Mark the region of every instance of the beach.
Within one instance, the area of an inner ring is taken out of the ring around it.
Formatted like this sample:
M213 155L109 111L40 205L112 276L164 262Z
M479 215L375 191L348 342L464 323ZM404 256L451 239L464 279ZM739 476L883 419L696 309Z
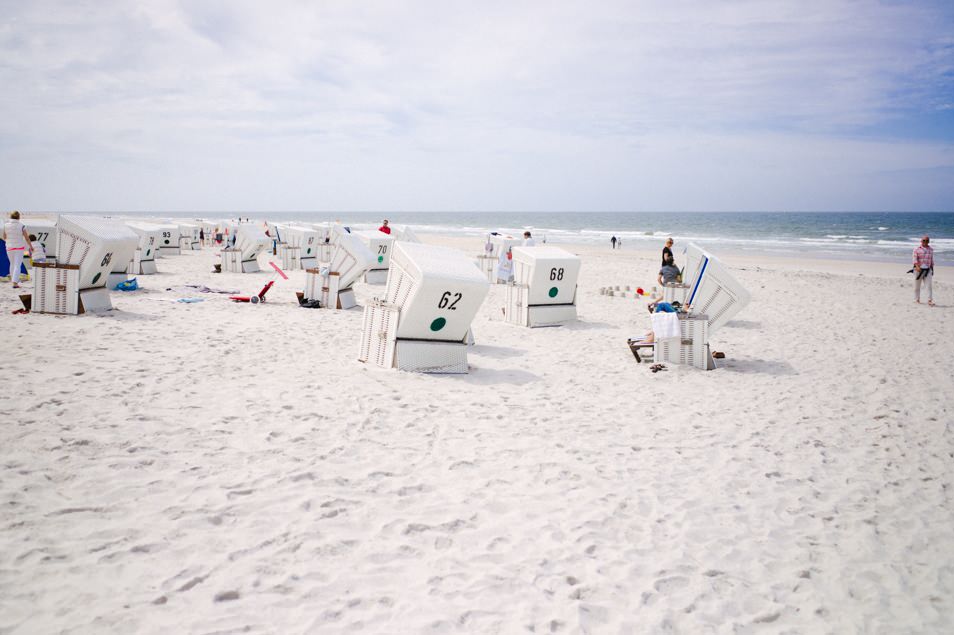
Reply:
M726 358L711 373L673 364L657 374L635 360L625 341L650 329L645 299L601 295L601 286L655 286L659 251L562 244L583 259L577 297L579 321L556 328L525 329L503 322L504 286L494 285L474 321L468 375L425 375L383 370L357 362L362 311L306 310L294 298L305 284L302 270L278 280L263 305L234 304L224 294L200 293L188 283L253 294L275 276L263 255L259 274L211 273L217 250L208 248L158 260L160 274L140 277L141 291L111 294L115 311L78 316L12 315L20 302L7 282L0 293L6 388L0 399L0 633L551 633L941 633L954 631L954 413L950 404L954 357L954 267L936 268L934 308L916 304L903 264L721 256L753 299L711 342ZM478 254L482 240L423 235L424 240ZM358 305L384 293L384 287L356 284Z

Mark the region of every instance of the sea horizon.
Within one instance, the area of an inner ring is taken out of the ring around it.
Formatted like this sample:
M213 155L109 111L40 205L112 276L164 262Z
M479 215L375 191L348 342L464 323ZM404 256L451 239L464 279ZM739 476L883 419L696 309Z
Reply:
M243 218L273 222L341 222L359 229L375 229L385 217L394 225L408 225L417 233L482 237L494 231L507 235L519 235L529 229L537 240L555 244L585 243L609 245L613 236L622 241L622 249L651 248L671 236L679 244L694 242L707 249L745 255L909 263L911 252L923 235L930 235L937 265L954 265L954 213L936 212L519 212L498 211L444 212L437 211L397 212L289 211L267 210L263 211L178 211L60 212L114 216L143 216L219 220ZM36 212L50 215L58 212Z

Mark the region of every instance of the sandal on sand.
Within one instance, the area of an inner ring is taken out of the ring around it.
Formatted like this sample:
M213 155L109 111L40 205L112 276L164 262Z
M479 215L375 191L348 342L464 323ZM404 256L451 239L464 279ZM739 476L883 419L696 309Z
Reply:
M928 302L928 306L934 307L935 305L935 304L933 300L932 300Z

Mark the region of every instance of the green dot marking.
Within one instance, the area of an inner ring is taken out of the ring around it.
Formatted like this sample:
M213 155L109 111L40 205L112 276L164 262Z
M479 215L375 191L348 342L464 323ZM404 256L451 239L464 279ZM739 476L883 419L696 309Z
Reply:
M148 257L150 255L151 251L150 249L147 249L146 256Z
M442 317L439 317L431 322L430 329L433 331L440 331L446 324L446 319Z
M557 296L558 292L558 288L556 287L551 287L548 293L549 297L553 298Z
M311 253L312 249L310 248L309 247L306 253L309 254Z
M168 245L169 243L170 245L170 240L166 239L164 240L164 244Z
M96 284L96 282L100 279L101 275L101 271L100 273L98 273L93 277L91 285L92 284Z
M379 263L383 263L383 259L384 259L383 255L379 255L377 259Z

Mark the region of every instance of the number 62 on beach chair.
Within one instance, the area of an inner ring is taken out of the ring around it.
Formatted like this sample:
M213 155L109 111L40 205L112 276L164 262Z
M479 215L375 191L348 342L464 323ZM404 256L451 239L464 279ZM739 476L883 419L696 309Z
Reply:
M385 368L428 373L468 373L467 346L471 338L471 323L489 291L489 283L470 257L455 249L416 243L396 242L391 258L390 269L384 298L370 301L365 309L359 360Z

